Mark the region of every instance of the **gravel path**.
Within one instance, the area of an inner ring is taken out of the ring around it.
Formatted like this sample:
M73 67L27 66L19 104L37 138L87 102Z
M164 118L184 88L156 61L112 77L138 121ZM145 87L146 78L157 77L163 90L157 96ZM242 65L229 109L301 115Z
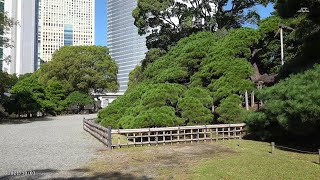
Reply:
M13 176L6 176L11 172L19 172L34 171L39 174L36 179L45 179L49 177L54 173L63 174L64 172L72 170L81 172L81 169L76 169L86 165L90 160L96 156L97 151L105 148L99 141L95 139L89 134L82 129L82 121L83 117L89 118L97 116L93 115L78 115L68 116L50 117L34 121L34 122L19 124L0 124L0 179L13 179ZM39 173L42 173L40 177Z

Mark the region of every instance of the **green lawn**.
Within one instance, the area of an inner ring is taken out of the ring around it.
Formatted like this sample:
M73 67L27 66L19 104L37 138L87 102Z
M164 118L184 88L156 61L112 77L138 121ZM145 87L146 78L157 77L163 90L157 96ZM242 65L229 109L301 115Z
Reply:
M197 163L197 165L192 167L191 170L193 175L192 179L309 179L307 180L315 179L320 180L320 165L318 163L319 156L318 155L295 153L276 149L275 154L269 153L271 149L268 143L259 142L244 140L230 140L232 141L219 142L219 144L224 145L237 152L233 154L220 154L214 157L208 158Z

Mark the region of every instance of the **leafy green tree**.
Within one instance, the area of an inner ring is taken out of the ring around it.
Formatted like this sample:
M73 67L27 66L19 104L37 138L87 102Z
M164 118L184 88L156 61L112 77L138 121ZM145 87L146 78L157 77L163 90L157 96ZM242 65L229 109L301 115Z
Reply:
M60 114L67 106L67 104L65 100L67 96L67 90L64 85L60 82L59 81L49 80L46 87L45 88L46 98L47 98L49 102L53 103L54 108L53 108L56 113Z
M136 117L130 116L125 116L119 120L120 127L125 128L139 128L154 127L173 126L177 126L183 124L184 124L184 120L175 116L175 110L173 107L163 106L162 107L152 108L142 112L137 116Z
M141 63L142 69L142 70L146 69L148 65L152 63L161 57L166 54L166 51L163 50L159 48L153 48L149 50L146 54L145 60L144 58Z
M249 61L252 53L251 48L260 38L259 34L255 29L243 28L228 32L220 30L216 33L208 32L201 32L190 36L181 40L164 55L157 60L149 64L143 71L143 80L138 83L127 91L124 96L120 97L109 106L98 113L99 120L102 125L115 127L130 128L141 126L145 127L173 125L168 121L164 121L158 122L158 116L152 114L156 112L163 112L158 109L167 109L169 115L169 109L173 108L174 116L171 121L183 122L183 124L203 124L217 122L211 111L213 104L222 110L218 113L217 117L223 117L220 122L237 122L243 120L242 117L233 119L226 114L230 112L242 112L239 105L241 100L239 95L243 94L247 90L253 89L254 85L249 79L253 72L252 67ZM232 110L224 110L227 108L232 108ZM170 123L166 125L161 122ZM230 98L235 96L239 98Z
M320 2L317 0L278 0L277 2L276 0L275 8L277 9L277 13L281 16L286 18L293 17L294 17L300 14L299 10L302 8L308 8L309 12L308 14L309 18L310 18L320 23L319 19L320 13L319 11L320 7Z
M79 92L80 91L75 91L71 93L66 97L65 101L68 106L73 105L85 106L86 105L92 104L94 100L93 99L91 96L85 93Z
M135 24L138 28L140 34L149 34L147 38L147 48L159 48L167 50L169 45L173 45L182 38L190 35L195 32L206 30L213 30L217 28L232 28L239 27L247 21L251 22L256 21L259 17L258 13L249 8L259 4L265 5L270 1L266 0L243 0L231 1L232 5L230 10L226 8L228 0L212 0L208 1L198 0L186 0L182 1L166 0L138 0L138 7L133 10L132 14L135 19ZM200 21L200 23L195 23L195 21Z
M318 51L320 47L318 40L320 37L320 2L317 0L289 0L291 1L278 0L275 5L276 11L278 15L283 18L287 21L291 21L290 27L294 29L294 30L284 35L288 37L285 41L290 43L285 44L286 53L291 53L285 56L285 65L281 68L279 76L282 79L287 77L291 74L302 72L313 67L314 64L318 64L320 61L320 57ZM302 8L306 8L310 11L308 13L298 12Z
M142 82L144 77L143 76L142 67L138 65L129 73L128 89L129 88L131 88L141 82Z
M142 108L141 105L142 101L141 103L142 96L151 86L150 84L142 83L141 83L136 86L127 90L124 96L119 97L109 105L108 106L108 107L103 109L98 112L98 122L107 127L107 126L111 126L114 128L118 128L119 126L119 119L127 115L130 116L136 116L140 113Z
M319 79L320 77L320 66L316 65L315 67L302 73L292 76L281 81L277 84L261 91L258 97L265 102L265 105L261 111L251 114L248 119L248 123L249 129L253 132L259 133L259 135L268 136L263 138L277 137L278 138L284 135L289 134L301 136L313 135L317 135L320 129L320 122L319 118L320 112L320 95L319 91L320 83Z
M227 123L240 123L245 121L247 112L246 111L242 106L243 99L237 95L233 94L229 96L226 99L222 100L220 105L217 109L216 112L220 115L218 119L217 118L218 122Z
M190 37L182 39L179 43L170 50L167 54L148 66L144 71L145 79L152 79L154 82L159 83L169 82L172 83L189 84L194 73L198 72L202 62L209 55L210 47L214 45L219 38L210 32L202 32L195 35L191 35Z
M0 72L0 98L4 98L4 93L7 92L8 92L8 90L18 82L18 77L14 74L9 74L5 72L1 71ZM0 103L1 105L1 100Z
M176 107L178 100L179 97L181 97L185 89L185 87L181 85L177 84L165 83L161 84L156 84L154 85L144 93L141 97L141 102L145 109L154 108L163 106L168 105L166 106Z
M41 84L38 81L36 74L32 75L23 79L13 86L11 90L9 91L12 95L9 100L5 105L7 112L12 113L18 114L20 117L20 114L27 114L29 118L32 114L34 116L38 111L45 112L47 112L51 110L52 106L52 104L48 104L46 101L45 92L45 87Z
M118 88L116 76L117 72L117 66L114 60L111 59L108 48L100 46L66 46L61 48L56 52L55 52L51 61L41 66L41 74L40 79L43 83L47 83L51 79L59 81L71 92L72 91L90 92L91 90L98 91L115 92Z

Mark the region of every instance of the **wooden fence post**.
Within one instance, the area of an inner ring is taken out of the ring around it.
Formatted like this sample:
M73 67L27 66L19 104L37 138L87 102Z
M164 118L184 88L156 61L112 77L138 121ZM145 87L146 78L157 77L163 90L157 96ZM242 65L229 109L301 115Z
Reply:
M178 139L177 144L180 144L180 126L178 126L178 129L177 136L178 134L177 141Z
M120 129L118 129L118 136L117 134L118 140L118 145L120 149L121 147L120 134Z
M271 154L274 154L275 146L275 142L271 142Z
M205 124L205 129L204 138L204 142L208 141L207 140L207 133L206 135L207 131L207 126Z
M107 134L108 138L107 137L107 142L109 149L112 149L112 137L111 130L111 126L108 126Z
M191 129L191 143L193 143L193 129Z
M197 132L197 141L199 144L199 133L200 129L198 127Z
M222 138L223 136L223 143L225 139L225 128L223 126L222 130L223 134Z
M170 142L171 146L173 142L173 135L171 130L170 132Z
M128 138L128 132L126 135L126 141L127 147L129 147Z
M218 130L218 126L216 129L215 127L216 135L216 141L218 141L219 135Z
M83 119L83 129L85 129L85 116Z
M155 138L156 142L156 146L158 146L158 134L159 134L157 129L156 133L156 137Z
M165 145L166 138L165 135L165 131L163 131L163 145Z
M147 145L151 146L150 137L151 135L151 131L149 127L148 138L148 142L149 144Z

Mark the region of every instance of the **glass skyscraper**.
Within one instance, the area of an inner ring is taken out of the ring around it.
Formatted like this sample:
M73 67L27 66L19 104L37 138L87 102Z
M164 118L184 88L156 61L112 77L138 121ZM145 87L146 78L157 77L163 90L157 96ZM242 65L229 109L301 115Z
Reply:
M118 80L120 87L118 92L125 92L127 89L127 85L129 77L129 74L141 60L143 60L147 51L146 45L146 41L145 36L139 36L137 27L134 24L134 18L132 17L132 13L133 9L137 6L137 0L107 0L107 46L109 47L111 56L117 63L119 68L118 73Z

